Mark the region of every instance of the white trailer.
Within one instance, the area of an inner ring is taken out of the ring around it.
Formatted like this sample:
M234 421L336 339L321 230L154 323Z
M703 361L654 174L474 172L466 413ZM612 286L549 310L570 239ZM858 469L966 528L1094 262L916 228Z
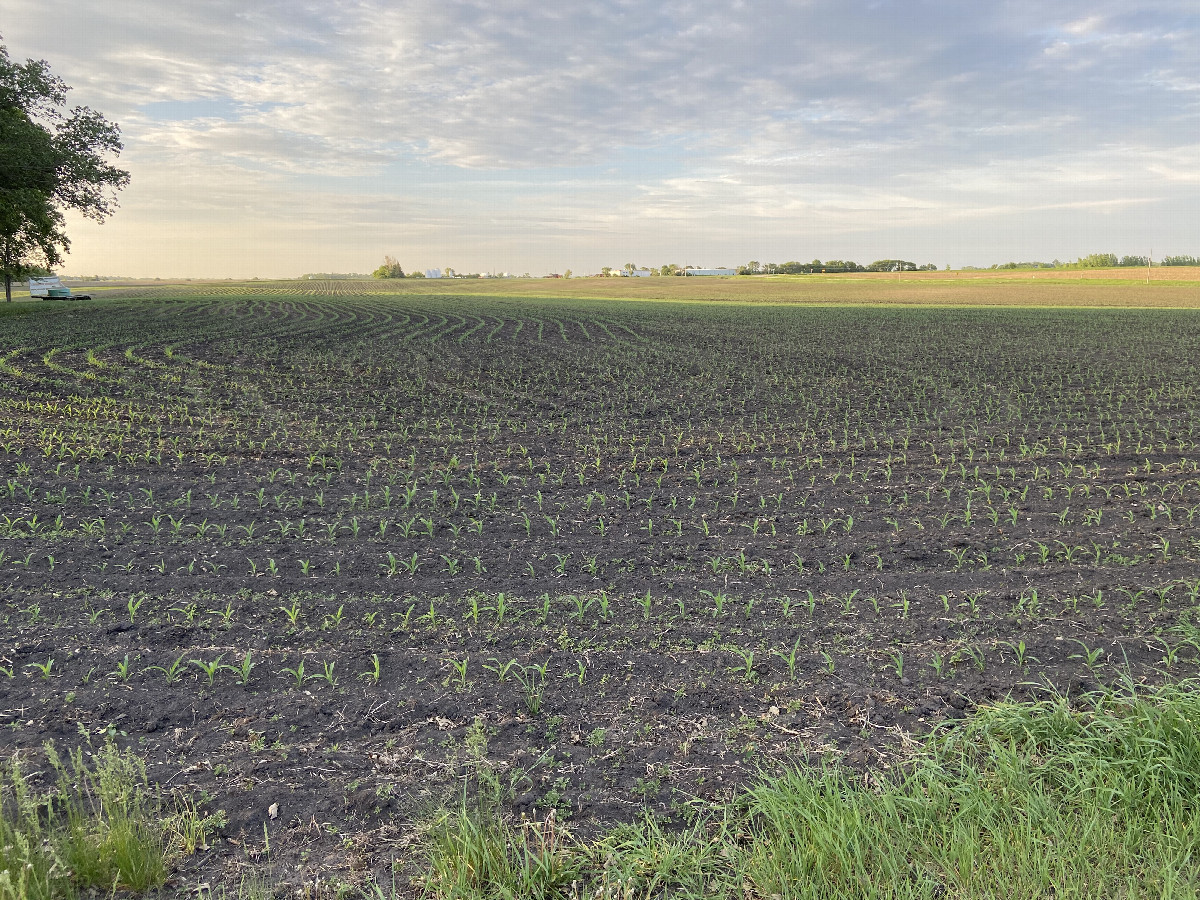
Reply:
M29 278L29 291L31 298L71 300L84 300L91 299L90 295L84 294L73 294L70 288L62 283L58 275L49 277L35 278Z

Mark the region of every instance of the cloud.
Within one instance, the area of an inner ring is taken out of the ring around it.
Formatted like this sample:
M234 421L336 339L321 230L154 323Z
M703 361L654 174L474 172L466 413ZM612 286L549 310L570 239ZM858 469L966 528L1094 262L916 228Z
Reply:
M1200 13L1192 2L1156 0L1134 8L1106 0L968 5L937 0L908 3L819 0L774 3L606 0L581 4L541 4L520 0L369 0L340 4L287 0L249 5L228 0L180 5L158 0L7 0L4 36L14 56L45 56L76 89L74 97L121 121L134 178L174 197L179 211L211 210L230 183L251 187L260 204L316 220L316 203L366 210L379 198L452 231L479 236L478 216L542 237L550 220L605 247L602 226L625 231L630 222L691 221L692 240L707 219L712 235L750 234L797 217L818 218L828 234L844 229L867 233L881 218L889 241L896 227L921 229L955 217L979 218L1028 204L1031 212L1085 202L1138 202L1196 182L1189 173L1200 116ZM149 190L126 202L129 215L158 209Z

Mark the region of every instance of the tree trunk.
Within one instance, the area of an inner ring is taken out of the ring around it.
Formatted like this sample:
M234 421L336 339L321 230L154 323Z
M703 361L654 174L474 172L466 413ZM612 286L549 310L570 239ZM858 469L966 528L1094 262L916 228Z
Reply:
M12 284L11 274L6 273L4 278L5 284L5 300L7 304L12 302L11 286Z

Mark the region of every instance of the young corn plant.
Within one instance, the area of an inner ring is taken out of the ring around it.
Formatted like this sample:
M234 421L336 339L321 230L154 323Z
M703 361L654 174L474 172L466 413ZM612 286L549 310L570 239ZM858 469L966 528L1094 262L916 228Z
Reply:
M192 659L188 661L198 668L205 676L209 687L213 686L216 674L224 668L220 662L225 654L221 654L211 661L205 661L197 659Z
M799 636L796 640L791 648L789 652L780 651L776 651L774 655L778 656L787 668L789 678L794 680L796 676L797 656L798 650L804 636Z
M237 683L243 686L247 686L250 681L252 672L255 666L252 657L252 652L248 649L238 665L227 664L223 664L221 668L230 672L236 677Z
M182 678L186 670L184 664L184 658L186 654L182 654L167 666L149 666L143 671L157 671L162 673L167 684L173 684L179 682Z

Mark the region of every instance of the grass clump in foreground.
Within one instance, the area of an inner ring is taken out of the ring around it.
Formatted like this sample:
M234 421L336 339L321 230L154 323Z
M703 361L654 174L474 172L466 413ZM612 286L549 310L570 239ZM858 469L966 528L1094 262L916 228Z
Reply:
M684 833L672 833L653 821L619 828L593 844L574 843L553 821L514 826L482 806L465 806L430 827L428 887L436 896L461 898L590 896L599 897L923 898L1196 897L1200 890L1200 688L1182 683L1148 693L1108 692L1074 706L1062 697L1030 704L1005 703L978 710L970 720L934 732L911 765L872 781L837 764L796 769L760 782L734 807L701 808Z
M39 796L15 755L0 765L0 900L55 900L74 897L90 887L111 894L121 891L143 892L163 885L173 860L203 847L208 834L220 821L201 817L187 798L178 798L170 811L159 793L148 784L144 761L130 751L121 752L110 740L87 761L83 748L75 749L64 762L53 746L46 744L47 758L58 779L52 792Z

